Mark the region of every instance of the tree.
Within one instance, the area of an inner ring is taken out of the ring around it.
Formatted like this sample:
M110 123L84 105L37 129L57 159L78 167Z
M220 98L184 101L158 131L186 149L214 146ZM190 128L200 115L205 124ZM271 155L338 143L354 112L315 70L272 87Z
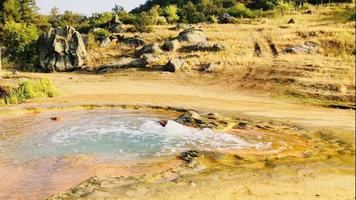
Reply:
M38 6L37 8L35 0L19 0L20 6L20 11L19 9L21 16L21 20L26 23L31 23L38 9Z
M121 6L117 4L115 4L115 6L112 10L114 13L118 15L119 13L124 12L125 12L124 8Z
M37 63L37 47L36 42L39 36L39 33L37 29L34 25L22 23L18 23L13 21L10 21L5 24L4 28L4 45L7 50L9 59L15 63L19 64L28 69L32 66Z
M165 7L164 8L164 14L168 22L171 23L177 22L179 20L179 16L177 14L177 6L175 5L170 5Z

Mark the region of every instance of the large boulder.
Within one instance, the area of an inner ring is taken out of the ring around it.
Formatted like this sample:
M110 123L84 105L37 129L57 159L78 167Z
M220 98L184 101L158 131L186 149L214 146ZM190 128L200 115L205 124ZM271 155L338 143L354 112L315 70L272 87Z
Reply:
M119 60L119 61L103 65L97 69L97 72L100 73L107 73L119 71L125 68L135 67L136 68L142 68L146 66L147 62L142 58L135 59L133 58L123 58Z
M181 32L177 38L180 42L186 41L187 42L192 42L196 43L201 42L205 42L207 41L207 37L203 31L204 30L194 27L186 29L185 30Z
M219 22L225 24L231 23L235 23L236 22L236 18L235 18L230 15L226 13L224 13L220 15L219 18Z
M72 71L83 66L88 55L82 38L79 32L73 28L68 26L64 28L53 28L46 32L41 35L38 41L39 53L40 61L40 65L45 71L50 72L59 71L57 72Z
M134 36L136 37L126 38L119 38L119 42L120 41L125 44L131 46L135 47L139 47L145 45L146 41L142 38L138 36Z
M152 44L151 44L143 46L143 47L136 52L136 56L140 57L141 56L144 54L159 54L163 52L159 45L156 43Z
M174 59L170 59L168 63L164 66L165 71L174 72L181 70L185 63L183 59L179 58L172 58Z
M289 54L313 54L318 53L319 49L319 45L317 43L311 42L305 42L304 44L288 47L282 50L282 53Z
M180 44L178 40L176 39L173 40L165 41L163 47L164 50L169 51L175 51L179 48Z
M111 21L109 21L108 25L107 23L107 28L110 32L115 33L120 33L125 32L125 29L122 22L119 19L118 15L114 15Z

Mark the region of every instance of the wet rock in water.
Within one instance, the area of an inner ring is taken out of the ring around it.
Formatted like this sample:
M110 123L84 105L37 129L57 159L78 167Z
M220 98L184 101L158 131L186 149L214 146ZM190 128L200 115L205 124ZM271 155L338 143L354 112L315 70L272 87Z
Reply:
M294 24L295 22L295 20L293 18L289 20L288 23L289 24Z
M233 17L227 13L224 13L220 15L219 18L219 22L225 24L231 23L235 23L236 22L236 18Z
M191 162L196 158L201 156L200 152L193 150L189 150L191 151L182 152L180 156L181 159L187 162Z
M201 115L198 113L194 111L190 111L180 116L175 120L174 121L183 125L195 128L204 129L204 128L215 129L222 129L227 127L229 123L230 122L220 117L219 115L215 114Z
M109 37L105 37L100 44L101 49L102 48L106 48L110 46L112 42Z
M200 51L217 52L225 50L225 47L219 44L210 44L206 42L199 42L199 43L192 45L183 47L181 50L181 51L186 52Z
M283 51L282 49L282 53L289 54L314 54L318 53L319 47L320 46L316 43L312 42L306 42L305 44L292 46L284 49Z
M120 41L125 44L130 46L137 47L135 48L142 46L144 46L146 42L144 39L138 36L134 36L136 37L128 38L119 38L119 42Z
M167 71L171 72L175 72L180 70L184 67L185 63L183 59L181 58L172 58L174 59L170 59L168 63L164 66L164 70Z
M151 44L143 46L141 49L136 52L136 55L139 57L143 55L144 54L159 54L163 52L162 50L157 43L153 43L155 44Z
M38 42L39 53L40 67L47 72L51 72L58 71L58 72L71 71L79 69L84 65L85 61L88 56L83 40L79 32L73 28L68 26L64 28L52 28L48 31L42 34L39 39Z
M168 41L167 42L166 40L163 46L163 49L167 51L175 51L179 48L180 44L178 40L176 39Z
M160 120L159 123L162 127L165 127L167 125L168 121L166 120Z
M187 42L195 42L193 43L201 42L205 42L207 41L207 37L203 31L204 30L194 27L186 29L185 30L181 32L177 38L180 42L186 41Z

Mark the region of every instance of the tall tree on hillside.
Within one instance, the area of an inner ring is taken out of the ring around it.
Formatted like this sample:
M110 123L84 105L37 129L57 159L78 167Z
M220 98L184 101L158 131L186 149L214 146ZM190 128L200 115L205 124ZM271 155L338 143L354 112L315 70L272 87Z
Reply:
M38 7L36 5L36 1L34 0L19 0L20 6L21 20L26 23L31 23L31 22L35 15L38 9Z

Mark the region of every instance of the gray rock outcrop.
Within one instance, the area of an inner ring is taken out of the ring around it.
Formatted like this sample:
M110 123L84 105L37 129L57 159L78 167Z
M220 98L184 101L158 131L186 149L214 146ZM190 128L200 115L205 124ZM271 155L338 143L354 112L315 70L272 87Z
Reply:
M183 41L196 43L201 42L205 42L207 41L207 37L203 31L204 30L194 27L186 29L185 30L181 32L177 38L180 42L184 42Z
M64 28L52 28L46 32L41 35L38 41L39 53L40 61L40 65L43 70L47 72L52 72L56 71L60 72L71 71L81 68L84 64L86 59L88 56L83 40L79 32L78 32L73 28L68 26Z
M170 59L168 63L164 66L165 71L174 72L181 70L185 63L183 59L181 58L172 58L174 59Z
M169 51L175 51L179 48L180 44L178 40L176 39L173 40L165 41L163 47L164 50Z
M143 55L144 54L159 54L163 52L162 50L157 43L153 43L155 44L151 44L143 46L143 47L136 52L136 56L139 57Z
M311 42L305 42L304 44L288 47L282 50L282 53L289 54L314 54L318 53L319 49L319 45L317 43Z

